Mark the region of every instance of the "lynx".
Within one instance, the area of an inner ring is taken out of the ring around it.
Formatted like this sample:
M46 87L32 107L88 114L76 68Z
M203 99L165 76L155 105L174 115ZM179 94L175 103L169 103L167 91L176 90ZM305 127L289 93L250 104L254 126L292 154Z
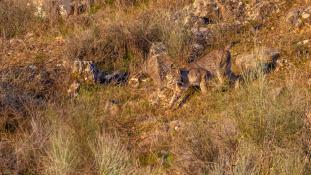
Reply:
M180 98L182 94L186 91L191 87L200 87L202 94L206 94L207 92L207 83L208 73L205 69L199 68L192 68L194 69L189 69L187 70L181 69L179 73L179 78L177 75L176 82L176 86L174 89L174 93L172 98L169 104L169 107L172 108Z
M149 52L148 58L145 62L143 66L142 71L137 74L131 78L129 83L135 87L138 87L141 81L141 79L142 75L146 75L152 79L157 89L157 93L156 102L158 102L161 97L161 94L164 89L169 89L173 91L173 92L178 91L180 86L177 85L181 79L179 73L170 57L168 56L166 48L164 44L160 42L157 42L152 44Z
M255 48L252 52L239 55L235 60L235 64L239 69L242 73L248 73L255 72L259 70L264 71L262 72L267 73L272 70L277 69L282 65L280 59L279 61L280 56L280 52L278 49L263 47L258 47L260 48Z
M180 80L175 81L177 82L173 97L171 98L170 106L173 106L180 97L181 97L182 93L191 87L196 86L200 87L202 94L207 94L207 86L210 80L217 76L218 81L222 84L224 83L224 78L228 79L230 83L238 83L238 76L234 75L231 70L231 57L230 50L232 43L223 49L215 50L195 61L189 64L186 69L180 71ZM234 85L237 87L237 84Z
M202 69L206 71L206 76L207 79L211 79L215 77L217 77L218 80L220 84L224 84L224 79L226 79L230 82L234 81L236 78L231 69L232 62L231 57L230 48L231 48L233 44L231 44L222 49L215 50L200 58L192 62L188 65L188 69L190 70L195 69Z

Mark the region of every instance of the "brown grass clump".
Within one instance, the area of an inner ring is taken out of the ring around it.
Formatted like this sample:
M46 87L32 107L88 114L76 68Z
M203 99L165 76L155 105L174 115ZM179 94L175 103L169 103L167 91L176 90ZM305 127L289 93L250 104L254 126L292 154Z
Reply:
M0 20L1 36L5 38L11 38L17 35L23 34L25 32L30 30L31 28L31 24L35 21L34 12L35 14L35 9L34 7L29 0L4 0L0 2Z

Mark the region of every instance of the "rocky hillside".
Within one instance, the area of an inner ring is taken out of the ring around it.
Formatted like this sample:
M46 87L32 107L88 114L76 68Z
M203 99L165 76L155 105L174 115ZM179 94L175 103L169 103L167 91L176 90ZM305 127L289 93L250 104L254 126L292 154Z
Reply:
M310 106L311 88L311 2L307 0L163 0L102 0L60 1L2 0L0 4L0 71L1 75L0 88L0 174L184 174L311 174L311 111ZM212 75L208 81L206 93L202 93L199 87L189 87L181 96L177 108L168 108L167 104L175 92L167 86L166 79L177 77L177 86L184 76L184 72L189 72L189 66L205 56L230 46L230 67L237 83L233 85L230 80L219 83L218 75ZM177 70L173 76L166 72ZM139 84L131 85L132 80ZM156 44L161 45L155 49Z

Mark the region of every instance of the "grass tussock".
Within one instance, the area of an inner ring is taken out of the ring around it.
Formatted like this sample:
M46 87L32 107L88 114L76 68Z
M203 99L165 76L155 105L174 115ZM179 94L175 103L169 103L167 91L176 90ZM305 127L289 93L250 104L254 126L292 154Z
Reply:
M129 154L126 149L119 140L108 135L98 135L94 141L90 143L90 147L92 151L95 161L96 166L97 174L103 175L108 174L127 174L129 169L130 169L130 161Z
M5 38L11 38L17 35L20 35L26 32L26 31L30 31L31 27L35 20L35 16L34 15L35 9L34 7L29 0L4 0L0 2L0 20L1 36Z

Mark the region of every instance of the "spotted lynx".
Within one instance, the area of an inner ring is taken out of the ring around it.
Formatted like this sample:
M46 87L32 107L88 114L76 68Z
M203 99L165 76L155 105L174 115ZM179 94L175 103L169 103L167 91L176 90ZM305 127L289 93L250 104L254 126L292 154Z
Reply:
M188 70L195 69L203 69L207 71L207 78L210 79L217 77L218 80L220 84L224 84L224 79L230 80L228 81L231 82L236 78L232 72L231 68L232 64L230 49L233 45L231 44L222 49L220 49L212 51L206 55L193 62L191 62L188 66Z
M152 44L149 53L148 58L144 64L142 68L142 71L137 74L130 79L130 85L135 86L133 87L138 87L141 81L141 75L143 74L151 78L153 81L157 89L157 96L155 101L158 102L161 97L161 92L165 89L169 89L175 92L179 86L177 86L178 81L180 80L180 76L178 71L175 67L175 65L170 57L168 56L166 48L164 44L160 42L157 42Z
M223 49L215 50L195 61L189 64L186 69L180 71L180 80L175 81L177 82L173 97L170 103L170 106L173 106L180 97L181 97L182 93L191 87L196 86L200 87L201 91L203 94L207 93L207 85L213 78L217 77L220 84L224 84L224 79L228 79L230 83L237 83L238 77L232 73L231 68L231 58L230 49L232 45L229 45Z

